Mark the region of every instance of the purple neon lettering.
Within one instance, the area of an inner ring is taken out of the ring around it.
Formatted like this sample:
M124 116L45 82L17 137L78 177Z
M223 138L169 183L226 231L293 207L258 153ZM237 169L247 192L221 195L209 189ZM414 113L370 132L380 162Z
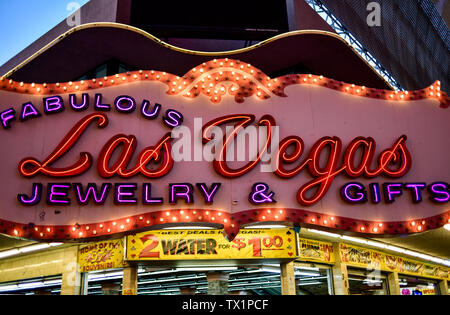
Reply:
M12 108L11 108L4 111L0 114L0 117L2 121L2 127L5 129L7 129L11 127L9 123L9 121L15 119L15 110Z
M209 192L206 185L207 184L200 183L202 184L198 184L198 185L201 189L205 198L205 202L208 203L213 203L213 199L215 194L220 186L220 184L218 183L214 183L213 182L212 187Z
M137 200L133 198L131 199L122 199L122 197L134 197L134 191L122 191L122 189L130 189L130 188L134 190L137 188L135 184L119 184L117 185L116 186L116 201L119 203L137 203Z
M81 110L87 108L88 104L88 94L84 93L82 95L82 103L78 104L76 104L76 100L77 96L74 94L70 94L69 97L69 103L72 108L76 110Z
M130 112L134 111L136 107L136 103L134 99L132 97L126 96L119 96L115 101L115 106L118 111L123 112ZM122 107L122 103L124 103L124 101L128 102L129 106L127 107Z
M170 186L171 190L171 194L170 203L175 203L175 197L182 197L185 199L186 203L191 203L191 198L189 194L190 194L191 188L189 185L185 184L173 184ZM184 188L185 191L184 192L180 192L176 191L178 187L183 188Z
M445 195L447 196L444 198L433 197L433 200L443 203L448 202L450 199L450 194L446 191L447 187L445 184L441 183L436 183L431 186L431 191L436 194ZM435 189L436 186L445 188L444 189L444 191Z
M373 202L375 203L379 203L380 201L380 197L379 193L378 184L374 183L373 183L369 185L373 192L372 196L373 198Z
M51 96L53 97L48 97L44 99L44 111L48 113L57 112L61 111L64 109L62 101L62 98L58 96Z
M21 120L23 121L35 117L40 117L40 113L37 110L33 105L32 103L26 103L22 105Z
M33 205L39 202L41 197L41 192L42 188L41 184L34 183L33 186L33 193L30 199L26 200L24 194L20 194L19 196L19 200L22 204L29 205Z
M61 189L59 188L68 189L70 188L70 185L60 184L52 184L50 190L50 194L49 199L50 203L59 203L68 204L71 202L67 200L54 199L53 197L59 196L63 196L67 197L67 192L59 192L54 190L57 189Z
M183 119L183 117L181 114L174 110L168 110L166 113L166 114L170 120L169 120L166 118L164 118L164 122L169 126L172 127L176 127L180 125ZM177 117L173 117L174 114Z
M106 104L102 104L102 94L99 93L95 95L95 102L94 107L99 110L110 110L110 105Z
M150 112L149 113L147 108L149 107L150 103L148 100L144 100L141 106L141 112L144 117L151 119L156 118L160 112L161 106L160 104L156 103L152 111Z
M356 187L360 190L364 189L364 186L361 185L356 183L349 183L351 184L347 184L344 189L344 194L346 199L352 202L358 202L363 200L364 198L364 194L360 192L358 192L357 191L356 196L359 196L359 198L354 198L349 195L348 191L350 187Z
M423 183L407 183L405 186L408 188L413 188L414 193L413 197L414 196L413 200L416 202L418 202L422 201L422 199L421 190L418 188L424 188L427 186Z
M395 200L392 196L399 195L401 195L402 192L398 190L394 191L391 190L391 187L400 187L403 185L400 183L395 183L393 184L388 184L386 185L387 193L387 198L389 202L391 202Z
M151 184L143 184L144 193L143 200L144 198L143 203L145 204L158 203L162 203L164 199L160 198L152 198L151 195Z
M81 203L87 203L90 198L91 194L92 195L94 199L94 203L99 204L103 204L105 201L109 188L108 184L103 184L101 190L101 194L100 198L97 194L96 186L94 183L93 185L89 184L88 185L86 192L83 197L81 189L81 184L79 185L75 185L75 189L77 194L78 201Z

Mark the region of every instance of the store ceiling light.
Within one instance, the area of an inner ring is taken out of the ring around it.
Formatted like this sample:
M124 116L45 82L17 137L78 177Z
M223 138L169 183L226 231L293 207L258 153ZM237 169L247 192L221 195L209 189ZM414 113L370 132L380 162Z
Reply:
M51 247L58 246L62 245L64 243L59 243L53 242L55 243L47 243L35 244L18 248L14 248L9 250L3 251L0 252L0 259L17 255L24 253L27 253L44 249Z

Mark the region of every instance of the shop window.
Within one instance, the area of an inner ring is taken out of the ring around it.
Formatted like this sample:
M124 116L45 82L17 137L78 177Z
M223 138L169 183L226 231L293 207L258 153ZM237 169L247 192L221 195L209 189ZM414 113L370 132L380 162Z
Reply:
M27 279L9 282L0 283L0 295L59 295L61 291L61 284L62 282L61 275L57 276L52 276Z
M389 294L386 275L380 272L366 271L357 270L353 269L349 269L348 272L349 287L349 291L350 295L387 295Z
M439 295L439 287L436 281L425 279L402 276L399 277L400 291L401 295Z
M333 295L333 290L331 278L331 269L327 266L308 264L304 264L296 263L294 268L295 274L297 295Z

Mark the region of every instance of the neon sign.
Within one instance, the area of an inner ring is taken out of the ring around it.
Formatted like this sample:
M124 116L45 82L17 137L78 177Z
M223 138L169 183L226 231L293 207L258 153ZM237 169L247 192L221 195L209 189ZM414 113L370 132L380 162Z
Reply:
M449 220L450 188L446 160L448 139L440 136L449 123L445 118L448 101L438 82L422 91L392 93L344 83L314 75L291 75L272 79L246 63L224 59L204 63L181 77L158 71L142 71L86 81L29 86L12 82L1 87L23 96L16 106L0 110L0 139L2 147L16 145L21 149L8 151L2 158L0 172L12 180L12 185L2 185L0 197L7 202L0 210L0 233L37 239L84 239L174 222L221 223L230 237L236 235L242 223L288 221L295 224L322 226L353 232L383 234L413 233L441 226ZM194 131L191 136L201 149L212 149L213 159L180 160L174 147L182 153L187 148L180 145L180 126ZM235 148L252 127L258 130L254 156L247 152L251 141L243 148ZM419 114L409 114L405 108L395 109L395 105L408 106L414 101L432 103L438 99L440 106L414 104ZM5 212L5 208L12 209L23 208L23 218L16 220L14 214ZM433 120L430 130L407 127ZM143 83L131 93L122 89L138 81ZM197 116L201 118L200 129L192 128ZM241 161L228 158L242 153L245 159ZM7 98L0 88L0 101Z

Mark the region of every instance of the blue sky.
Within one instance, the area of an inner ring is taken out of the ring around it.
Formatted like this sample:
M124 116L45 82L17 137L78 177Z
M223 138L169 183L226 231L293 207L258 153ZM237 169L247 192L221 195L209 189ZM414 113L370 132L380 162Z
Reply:
M72 12L67 9L68 4L72 2L77 2L81 6L88 2L88 0L0 0L0 65L2 65L34 41L67 17Z

